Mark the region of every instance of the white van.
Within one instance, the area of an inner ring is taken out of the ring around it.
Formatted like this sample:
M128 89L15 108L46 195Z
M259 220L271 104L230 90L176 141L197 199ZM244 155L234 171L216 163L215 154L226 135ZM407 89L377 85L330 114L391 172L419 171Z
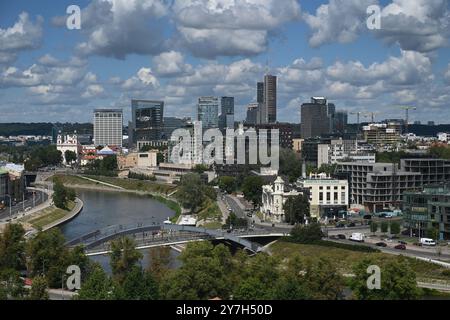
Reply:
M349 238L349 240L357 242L364 242L365 236L363 233L353 233Z
M420 242L423 246L436 246L436 242L434 240L427 238L422 238L421 237Z

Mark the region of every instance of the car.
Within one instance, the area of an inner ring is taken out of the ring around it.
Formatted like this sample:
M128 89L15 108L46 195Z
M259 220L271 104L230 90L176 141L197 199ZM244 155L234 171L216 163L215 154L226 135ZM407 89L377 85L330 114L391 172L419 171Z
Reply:
M346 235L342 234L338 234L340 235L337 235L337 238L342 240L346 240L347 239Z
M406 245L402 244L398 244L400 245L396 245L394 248L398 250L406 250Z
M377 244L376 242L376 246L381 247L387 247L387 244L384 242L378 242Z

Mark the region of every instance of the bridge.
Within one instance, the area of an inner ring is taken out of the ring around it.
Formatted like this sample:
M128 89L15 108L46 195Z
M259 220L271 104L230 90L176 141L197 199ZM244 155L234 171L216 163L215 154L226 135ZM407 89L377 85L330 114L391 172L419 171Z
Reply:
M241 231L228 232L225 230L214 230L190 226L186 226L173 224L158 224L154 223L146 225L141 223L125 226L123 225L113 226L100 230L96 230L77 238L71 240L66 243L68 247L79 245L83 245L87 256L102 255L110 252L110 241L116 238L127 236L132 238L136 241L137 249L143 249L161 246L168 246L186 243L195 241L214 240L223 240L228 241L252 253L256 253L261 251L263 246L255 242L251 241L247 238L275 237L281 237L287 234L282 233L276 233L267 230Z

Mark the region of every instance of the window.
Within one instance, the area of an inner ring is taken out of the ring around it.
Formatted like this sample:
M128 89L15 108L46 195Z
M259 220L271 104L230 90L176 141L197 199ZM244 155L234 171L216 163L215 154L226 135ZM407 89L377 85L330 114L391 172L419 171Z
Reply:
M321 191L319 194L319 201L323 201L323 194Z
M334 201L338 201L338 192L334 192Z

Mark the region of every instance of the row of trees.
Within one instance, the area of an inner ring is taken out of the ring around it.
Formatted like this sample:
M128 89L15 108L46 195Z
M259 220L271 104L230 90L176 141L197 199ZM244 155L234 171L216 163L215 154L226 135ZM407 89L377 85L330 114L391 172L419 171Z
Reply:
M68 208L68 203L71 201L75 201L76 197L76 194L74 190L69 188L66 188L61 181L57 180L56 180L53 186L53 190L54 192L52 196L52 199L56 207L65 210L69 209Z
M105 157L102 159L97 159L88 163L85 169L85 173L88 174L92 175L111 176L117 176L118 165L117 162L117 157L116 155L112 155L110 156Z
M33 148L28 152L27 157L24 163L26 171L34 171L41 167L48 166L56 166L62 163L62 152L57 150L55 145L49 145L47 146L38 146Z

